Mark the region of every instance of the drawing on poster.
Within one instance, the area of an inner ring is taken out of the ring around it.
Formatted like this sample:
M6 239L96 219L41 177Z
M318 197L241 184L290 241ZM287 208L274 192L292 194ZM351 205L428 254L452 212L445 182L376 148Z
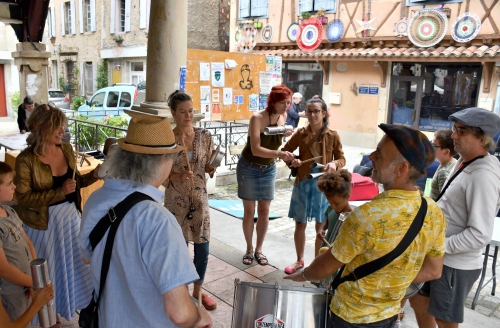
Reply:
M218 103L212 103L211 118L209 118L213 121L221 120L221 111L220 107Z
M225 70L224 65L224 63L211 63L211 67L212 73L211 71L212 79L212 86L217 87L223 87L225 83L224 70Z
M210 67L209 63L200 63L200 81L209 81L210 79Z
M226 105L232 105L232 88L223 88L223 104Z
M200 104L200 108L201 114L205 115L204 116L205 121L206 120L210 120L211 117L210 112L210 103L202 103Z
M220 102L219 93L219 89L212 89L212 102L214 103L218 103Z
M274 67L273 71L281 74L282 66L282 57L277 56L275 57L274 58Z
M259 109L259 95L257 94L253 94L249 95L249 109L250 111L254 111Z
M210 86L200 86L200 101L203 103L210 103Z
M274 67L274 55L266 55L266 71L273 71Z
M267 104L268 95L260 94L259 97L259 109L262 110L266 108Z

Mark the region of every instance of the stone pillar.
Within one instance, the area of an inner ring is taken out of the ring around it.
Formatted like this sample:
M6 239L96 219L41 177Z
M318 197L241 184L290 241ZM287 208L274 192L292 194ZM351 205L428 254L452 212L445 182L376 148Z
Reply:
M46 51L46 45L41 43L34 43L35 47L29 42L23 42L16 44L16 51L11 54L19 70L20 96L22 101L25 96L29 96L36 102L40 104L46 104L48 101L48 78L47 74L49 61L47 59L51 57L51 53Z
M146 79L147 83L145 101L138 106L133 106L131 109L156 115L169 117L171 122L173 123L167 101L169 95L179 87L180 66L186 66L187 60L187 1L167 0L151 0L149 29L148 36L147 65ZM198 121L204 117L200 114L196 114L194 121Z

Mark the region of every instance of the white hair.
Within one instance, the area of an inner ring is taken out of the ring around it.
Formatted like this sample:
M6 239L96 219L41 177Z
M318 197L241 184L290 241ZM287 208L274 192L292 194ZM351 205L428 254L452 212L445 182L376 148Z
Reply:
M302 98L303 96L298 92L297 92L293 94L292 99L295 98Z

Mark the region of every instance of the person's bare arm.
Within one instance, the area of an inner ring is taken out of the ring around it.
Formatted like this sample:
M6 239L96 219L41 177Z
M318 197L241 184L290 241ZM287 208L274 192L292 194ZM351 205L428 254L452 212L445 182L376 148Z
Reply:
M186 285L181 285L169 291L163 295L164 307L165 313L170 320L176 325L180 327L192 327L200 321L201 316L195 304L190 298L188 289Z
M315 258L311 264L306 268L302 271L284 277L284 279L287 279L299 282L306 281L318 281L326 278L330 276L343 266L344 264L336 259L331 252L332 251L328 251Z
M249 127L248 134L250 138L250 143L252 154L259 157L266 158L279 158L285 161L288 161L294 158L293 154L289 152L276 150L272 150L265 148L260 145L261 141L260 135L263 124L263 119L262 114L256 114L251 117Z
M36 253L34 246L24 230L22 229L21 229L23 236L25 239L27 243L30 250L31 255L33 260L37 258Z
M444 259L444 256L438 257L433 257L426 255L423 264L419 272L413 281L414 283L418 283L438 279L441 277Z
M0 248L0 277L7 280L12 283L17 285L29 287L33 286L32 279L29 275L24 273L16 267L8 263L7 259L4 252L3 248Z

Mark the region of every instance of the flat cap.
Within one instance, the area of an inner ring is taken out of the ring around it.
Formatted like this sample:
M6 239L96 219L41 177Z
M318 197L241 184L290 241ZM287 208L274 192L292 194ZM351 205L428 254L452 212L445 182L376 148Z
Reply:
M404 158L414 167L420 170L424 170L434 162L436 153L434 148L428 138L420 131L402 125L384 124L380 124L379 127L382 130L394 141L395 145Z
M493 138L500 130L500 117L496 114L492 112L482 108L475 107L471 107L457 112L449 116L449 121L457 121L467 126L480 128L482 131Z

